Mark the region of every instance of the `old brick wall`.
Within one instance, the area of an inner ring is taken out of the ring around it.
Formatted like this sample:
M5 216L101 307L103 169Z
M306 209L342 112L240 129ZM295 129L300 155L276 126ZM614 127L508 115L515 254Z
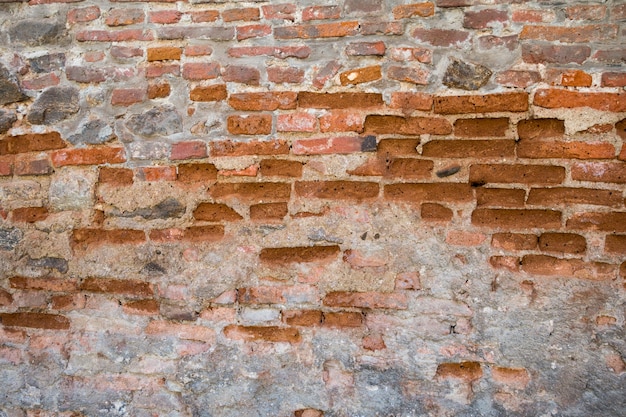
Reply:
M379 0L267 1L0 0L0 417L97 416L626 416L626 204L626 4L622 1Z

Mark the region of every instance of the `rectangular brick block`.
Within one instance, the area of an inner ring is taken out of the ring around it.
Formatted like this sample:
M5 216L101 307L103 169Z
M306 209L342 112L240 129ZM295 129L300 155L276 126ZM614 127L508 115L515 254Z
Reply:
M299 343L301 339L300 332L296 329L291 327L263 326L251 326L229 325L224 328L224 335L229 339L245 341L259 341L274 342Z
M435 113L444 114L462 114L477 113L500 112L523 112L528 110L529 102L528 94L524 92L515 92L513 93L505 93L478 95L454 96L439 96L434 98L434 109Z
M298 106L306 108L336 109L363 108L377 107L384 104L382 95L378 93L361 93L357 92L351 93L323 93L299 92L297 98L298 102Z
M624 201L621 191L613 190L603 190L579 188L567 187L558 187L554 188L534 188L530 190L527 201L527 205L537 205L550 207L563 205L578 204L600 205L618 207L622 206Z
M492 247L509 251L536 250L538 249L538 237L533 234L508 233L495 233L492 237L491 243Z
M558 276L592 280L612 280L616 278L617 274L617 266L605 263L597 262L586 262L580 259L563 259L545 255L527 255L522 258L521 265L521 270L531 275L554 276Z
M618 26L611 24L598 24L594 25L580 25L568 27L560 26L528 25L524 26L520 34L520 39L525 40L535 40L553 42L557 41L565 43L584 43L602 41L607 41L616 38L618 31Z
M622 112L626 111L626 93L622 92L616 93L590 92L582 92L558 89L540 89L535 93L534 100L535 105L546 108L568 108L589 107L597 110L613 112Z
M340 181L300 181L295 183L295 191L298 196L302 197L341 200L359 200L370 199L378 197L379 191L379 184L372 182Z
M289 145L286 141L282 140L254 141L238 142L228 140L224 141L212 141L210 144L210 155L213 157L231 157L251 155L285 155L289 153Z
M23 327L50 330L68 330L70 327L70 320L66 317L59 315L42 313L26 312L22 312L20 313L0 313L0 323L6 327Z
M270 176L300 178L302 175L303 167L303 163L299 161L284 160L278 159L263 159L260 164L260 171L262 176Z
M192 101L205 102L221 101L226 99L228 97L227 86L224 84L215 84L217 85L202 86L198 86L193 88L190 92L190 98Z
M277 39L304 39L327 38L353 36L357 34L359 29L359 22L353 21L343 21L345 22L325 23L321 24L303 25L283 26L274 28L274 37Z
M566 172L565 168L560 166L530 165L516 164L512 165L504 164L490 164L486 165L480 164L474 164L470 166L470 172L469 181L474 185L483 185L493 183L508 183L531 184L561 184L565 179Z
M228 116L227 121L227 128L230 133L236 135L266 135L272 133L272 115L268 114L263 114L261 115L236 115Z
M452 125L445 119L441 118L419 117L408 117L381 115L368 115L365 120L364 131L379 134L417 135L426 134L445 135L452 132Z
M207 163L190 163L188 164L180 164L177 168L177 179L182 182L202 182L216 180L217 178L217 169L213 164Z
M168 229L152 230L149 235L151 241L159 243L197 242L217 242L224 238L225 231L224 226L220 225L211 225L207 226L195 226L184 229Z
M600 182L613 183L626 183L626 163L618 162L587 162L583 163L574 163L572 166L572 179L580 181Z
M477 118L475 119L457 119L454 124L454 132L455 136L468 138L487 137L504 137L509 127L509 118Z
M626 235L608 234L605 239L605 244L604 248L605 252L609 253L626 255Z
M427 157L442 158L465 158L498 159L515 157L515 140L494 139L490 140L447 140L432 140L424 144L422 150L422 155Z
M70 244L73 249L85 249L103 245L118 244L138 244L142 243L146 240L144 231L139 230L121 229L108 230L100 229L75 229L72 233Z
M342 136L335 137L308 139L303 139L295 140L292 145L291 152L295 155L312 155L335 154L345 154L361 152L371 152L376 150L376 136Z
M291 188L290 184L273 182L257 182L255 183L217 183L209 188L209 192L212 197L216 199L235 199L259 203L264 202L285 201L289 200L291 192Z
M65 148L67 145L58 132L51 132L41 134L33 133L14 136L9 136L0 141L0 155L9 155L30 152L52 150Z
M561 212L552 210L538 210L506 209L492 209L480 208L473 211L471 219L473 225L481 227L486 227L495 229L518 230L537 228L546 229L557 229L561 227Z
M459 203L468 202L473 199L473 194L472 189L469 184L457 183L403 183L399 184L393 184L385 185L384 190L385 200L410 202L414 203L429 202L448 202Z
M529 140L520 140L517 145L517 154L520 158L543 159L611 159L615 157L616 152L614 147L611 143L597 142L575 142L553 141Z
M601 212L595 212L575 213L567 222L567 228L571 230L596 230L617 233L621 233L626 232L626 212L616 212L618 211L605 213Z
M60 167L72 165L90 165L113 164L126 162L126 157L124 147L106 147L101 147L85 148L61 150L53 152L51 156L54 167Z
M496 188L488 188L480 187L475 190L477 205L479 207L491 207L514 208L519 208L523 207L526 200L526 191L522 189Z
M340 246L332 245L330 246L318 246L296 247L270 248L265 248L260 251L259 258L262 262L275 265L287 265L297 263L328 262L337 259L340 252Z
M149 297L153 295L153 291L151 286L148 282L137 280L124 279L124 280L100 278L87 278L80 283L79 289L82 291L100 293L124 294L128 296L143 297Z
M98 182L101 184L110 184L116 186L133 185L133 180L134 174L132 169L125 168L121 168L101 167L99 171L99 177Z
M587 247L586 240L583 236L571 233L542 233L539 237L539 249L543 252L550 252L564 254L564 253L579 254L585 253Z

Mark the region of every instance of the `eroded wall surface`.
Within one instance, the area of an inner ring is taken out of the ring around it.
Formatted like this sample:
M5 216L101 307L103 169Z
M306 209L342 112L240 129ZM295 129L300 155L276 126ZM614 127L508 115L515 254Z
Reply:
M626 5L621 1L556 1L440 0L414 3L396 0L262 1L212 1L0 0L0 417L95 416L626 416L625 280L626 276L626 64Z

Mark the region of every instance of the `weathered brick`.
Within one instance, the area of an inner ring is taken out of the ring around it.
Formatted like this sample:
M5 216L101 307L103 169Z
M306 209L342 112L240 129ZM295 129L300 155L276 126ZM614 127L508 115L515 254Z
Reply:
M432 109L433 103L433 98L430 94L420 93L395 92L391 94L390 108L397 108L407 110L417 110L428 111Z
M384 190L385 199L395 201L402 201L415 203L428 202L469 202L473 197L473 193L469 184L457 183L403 183L399 184L393 184L385 185Z
M325 199L348 200L358 200L369 199L378 197L379 191L379 184L371 182L341 181L298 181L294 187L296 194L302 197L309 197Z
M626 86L626 72L604 72L601 79L601 83L603 87L622 87Z
M431 177L434 165L433 161L409 158L393 158L387 163L382 175L386 177L408 179L427 179Z
M455 136L472 138L473 137L500 137L505 136L509 126L509 118L478 118L476 119L457 119L454 124L454 130Z
M236 32L237 40L241 41L247 39L265 37L271 35L272 31L271 26L263 24L255 24L242 26L237 27Z
M565 131L565 125L563 120L555 119L549 119L532 119L522 120L518 122L517 127L518 135L520 139L536 139L559 138L563 138Z
M519 164L511 165L499 164L487 165L473 164L470 168L470 182L474 185L482 185L492 183L510 183L533 184L561 184L565 179L566 172L564 167L556 166L534 165L525 165Z
M99 229L75 229L72 233L70 243L72 248L76 249L78 247L83 250L103 245L116 244L139 244L145 242L145 233L140 230L118 229L109 230Z
M133 88L131 89L113 89L111 97L111 104L115 106L129 106L133 104L143 102L146 98L146 89L142 88Z
M626 235L610 234L606 236L604 250L608 253L613 253L626 255Z
M485 9L478 11L466 11L464 16L463 27L470 29L485 29L485 28L497 26L498 23L504 23L508 21L508 14L506 10L490 9Z
M403 82L413 83L419 85L427 85L429 81L430 72L425 69L414 67L389 66L387 70L387 76L391 79Z
M126 168L121 168L101 167L99 171L99 177L98 182L101 184L110 184L115 186L132 185L133 183L133 170Z
M598 262L586 262L580 259L564 259L543 255L525 255L521 261L521 270L531 275L554 276L571 277L580 279L599 280L610 280L615 279L617 269L616 265Z
M374 35L385 35L389 36L404 35L404 27L402 22L392 21L394 22L363 22L360 27L360 31L361 35L365 36Z
M182 54L182 49L179 47L156 47L152 48L147 48L147 60L150 61L177 60L181 59Z
M567 222L567 228L571 230L597 230L618 233L626 232L626 212L610 212L606 213L598 212L587 212L583 213L575 213Z
M100 17L100 11L99 7L95 6L91 6L87 7L74 9L69 9L67 16L67 21L72 24L75 23L82 23L89 22L95 20Z
M525 88L537 83L541 81L541 73L534 71L510 70L496 74L495 81L499 84L508 87Z
M172 64L160 62L154 62L146 65L145 70L145 74L146 78L153 78L162 77L167 75L180 76L180 66L177 62Z
M538 237L533 234L505 233L495 233L492 237L491 245L495 248L503 249L509 251L513 251L534 250L538 249Z
M224 81L242 83L252 85L259 85L260 76L260 72L257 68L245 66L235 65L228 65L223 69L222 74L222 78Z
M153 99L164 98L169 96L171 92L171 87L169 83L165 82L160 82L156 83L151 83L148 87L147 93L149 99Z
M556 18L556 14L554 10L536 9L521 9L513 11L511 18L513 22L545 23L553 22Z
M318 122L315 116L307 112L294 112L296 113L280 114L277 117L277 126L276 128L278 132L316 132L318 129Z
M200 10L198 11L193 11L189 13L191 15L191 19L193 23L207 23L216 21L219 17L219 10Z
M278 20L295 20L295 14L297 9L295 4L283 3L284 4L266 5L262 6L263 15L265 19Z
M453 211L449 208L437 203L423 203L420 207L421 218L426 221L439 222L447 222L451 221L454 216Z
M196 226L183 229L171 229L151 230L149 236L151 241L161 243L192 242L215 242L221 240L225 235L224 226L220 225L210 225L208 226Z
M175 337L180 339L198 341L208 343L214 342L215 338L215 331L207 327L197 325L180 323L161 320L154 320L149 323L145 329L145 333L148 335L171 337Z
M434 4L431 2L423 2L397 6L393 8L393 14L395 19L400 19L416 17L428 17L433 16L435 11Z
M438 365L436 372L437 377L445 379L456 379L468 382L472 382L478 380L483 377L483 372L480 363L465 361L467 362L453 363L442 363Z
M272 116L268 114L263 115L235 115L227 117L227 126L229 133L237 135L264 135L272 133Z
M68 330L70 327L70 320L66 317L59 315L42 313L26 312L22 312L18 313L0 313L0 322L6 327L22 327L43 329L50 330Z
M321 311L317 310L288 310L283 312L282 316L284 321L287 325L294 326L316 326L321 325L323 319L323 315Z
M569 87L591 87L593 80L590 74L581 70L566 70L552 69L548 71L545 79L553 85L557 85Z
M513 93L507 93L461 96L438 96L434 98L434 109L435 113L444 114L461 114L476 113L499 112L523 112L528 110L528 94L524 92L515 92Z
M308 58L311 52L311 47L304 45L300 45L296 46L286 46L282 47L278 46L265 46L243 47L232 47L228 49L229 56L238 58L248 56L268 56L280 59L286 59L291 57L301 59Z
M262 249L259 255L259 259L265 263L277 265L286 265L294 263L301 263L324 262L335 260L340 252L340 248L335 245L331 246L319 246L297 247L271 248L266 248Z
M302 175L303 167L303 162L296 161L277 159L263 159L260 164L260 171L263 176L270 176L301 178Z
M376 140L375 136L343 136L339 137L335 137L308 139L301 139L293 142L291 151L295 155L338 154L347 154L357 152L371 152L376 150Z
M527 201L528 205L556 206L566 204L579 204L602 205L618 207L623 204L623 199L620 191L612 190L603 190L580 188L556 187L558 188L534 188L530 190Z
M442 118L420 117L407 117L384 115L368 115L365 120L364 128L366 132L382 134L416 135L427 134L446 135L452 132L452 126L447 120Z
M8 136L4 139L0 141L0 155L9 155L29 152L33 152L60 149L65 148L67 145L58 132L51 132L42 134L32 133L14 136Z
M298 93L298 106L306 108L338 109L359 108L364 108L377 107L384 104L381 94L375 93L315 93L303 91Z
M548 141L526 140L521 140L517 145L517 155L521 158L546 159L552 158L553 159L610 159L615 157L615 149L613 145L609 143L597 142L593 143L583 142Z
M327 293L323 300L324 305L332 307L349 307L373 309L406 309L408 306L408 301L405 294L397 293L358 292L348 292L338 291Z
M149 12L148 17L149 22L159 24L173 24L177 23L182 19L183 13L177 10L159 10L157 11L153 11Z
M188 164L180 164L177 168L177 180L184 182L202 182L216 180L217 178L217 169L213 164L207 163L190 163Z
M109 26L121 26L130 25L143 22L145 19L145 15L143 10L141 9L123 8L125 9L110 9L105 19L105 24Z
M584 43L598 41L607 41L616 38L618 31L618 26L609 24L599 24L595 25L573 26L572 27L562 26L525 25L520 34L520 39L536 40L553 42L557 41L565 43Z
M427 157L446 158L475 158L488 159L493 158L497 159L515 157L515 140L505 140L495 139L493 140L433 140L423 145L422 151L422 155Z
M571 172L572 180L597 182L618 183L626 183L626 163L618 162L586 162L582 163L576 163L572 164Z
M268 92L266 93L242 93L232 94L229 99L229 105L236 110L257 111L265 110L270 111L279 109L284 110L294 109L296 107L297 93L293 92Z
M253 21L260 20L260 12L259 8L253 7L241 7L243 8L227 9L221 12L223 22L242 21Z
M359 23L355 21L346 21L342 22L326 23L321 24L284 26L274 28L274 37L277 39L304 39L327 38L353 36L357 34L359 29Z
M520 261L517 257L507 256L492 256L489 260L491 267L495 269L504 269L513 272L519 272L519 265Z
M378 41L376 42L354 42L349 44L346 48L345 52L347 56L385 56L386 46L383 41Z
M190 99L193 101L205 102L220 101L225 100L228 96L227 88L225 84L215 84L217 85L202 86L194 87L190 92Z
M564 253L579 254L585 253L587 247L585 238L581 235L569 233L542 233L539 237L539 249L543 252L552 252L564 254Z
M325 312L323 315L323 320L322 325L326 327L339 328L346 328L361 327L363 324L363 314L356 312Z
M89 165L112 164L125 162L126 160L125 152L123 147L95 147L91 148L70 149L54 151L51 155L52 162L55 167L59 167L71 165Z
M227 338L235 340L250 341L282 342L291 343L299 343L301 339L298 329L287 327L287 328L272 326L263 327L259 326L251 326L229 325L224 328L224 334Z
M320 130L322 132L348 132L350 131L360 133L364 130L365 115L360 112L356 112L348 110L332 110L325 113L319 118Z
M119 58L131 58L143 56L143 49L141 48L115 45L110 48L110 53L112 57Z
M217 203L200 203L194 211L193 215L196 220L215 222L228 221L236 221L241 220L244 218L233 209L225 204Z
M535 105L546 108L566 108L589 107L597 110L613 112L622 112L626 111L626 93L603 93L597 92L589 93L565 90L557 89L540 89L535 93L534 100Z
M283 140L255 141L238 142L228 140L224 141L212 141L210 144L210 155L213 157L229 157L251 155L284 155L289 153L289 146L287 142Z
M477 206L482 207L510 207L514 208L519 207L523 207L526 199L526 191L521 189L497 188L486 188L482 187L475 190L476 196Z
M285 67L273 66L267 68L267 73L268 81L275 83L280 83L301 84L304 80L305 72L303 69L292 67Z
M284 183L262 182L254 183L218 183L209 188L209 192L212 197L218 199L227 199L231 198L246 201L262 202L281 201L286 201L290 198L291 189L290 184Z
M470 32L451 29L433 29L417 28L412 32L412 36L416 38L420 41L425 42L438 47L448 47L460 44L466 41L470 38Z
M491 375L494 381L501 384L517 389L522 390L530 383L530 376L527 370L523 368L509 368L494 366L491 370Z
M532 44L522 43L522 58L524 62L532 64L565 64L574 63L581 64L591 56L591 48L586 45L572 45Z
M288 213L288 208L287 203L264 203L250 206L250 219L254 221L281 221Z
M123 279L125 280L99 278L87 278L81 282L79 288L81 291L101 293L123 294L128 296L145 297L153 295L153 291L149 283L143 281Z
M479 227L498 228L513 230L521 230L534 228L549 229L557 229L561 227L561 212L553 210L505 209L493 209L479 208L473 211L471 218L472 224Z
M196 45L189 45L185 46L184 51L184 55L188 57L207 56L211 55L213 52L213 48L209 45L205 45L200 44Z
M197 63L185 63L183 66L183 78L190 80L199 80L214 79L220 76L220 65L217 63L207 63L199 62Z
M201 141L187 141L185 142L180 142L172 145L170 156L170 160L177 160L192 159L205 158L207 154L206 144Z
M102 30L90 30L80 31L76 33L76 40L80 42L113 42L136 41L150 41L154 40L154 35L150 30L132 29L125 29L123 30L110 31Z
M22 222L33 223L39 221L45 220L48 216L49 213L47 207L25 207L12 210L12 218L13 222Z
M12 277L9 279L12 288L27 290L52 291L53 292L69 292L77 290L77 285L74 280L63 278L46 277L40 278L18 277Z

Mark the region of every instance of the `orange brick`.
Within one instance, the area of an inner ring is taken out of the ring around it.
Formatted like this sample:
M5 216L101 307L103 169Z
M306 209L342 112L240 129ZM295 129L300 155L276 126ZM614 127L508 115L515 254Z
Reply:
M477 137L500 137L505 136L509 126L509 118L478 118L476 119L457 119L454 124L454 130L455 136L472 138Z
M64 148L67 146L58 132L51 132L47 133L39 134L34 133L7 137L0 141L0 155L7 155L40 151L52 150Z
M550 210L493 209L485 209L481 208L473 211L472 216L472 224L479 227L500 228L512 230L528 229L532 228L553 229L557 229L561 227L561 212Z
M281 221L288 213L288 208L287 203L265 203L263 204L252 205L250 208L250 219L254 221Z
M483 158L487 159L491 158L500 159L515 156L515 140L510 140L495 139L491 140L432 140L423 145L422 156L441 158Z
M626 93L609 93L593 92L587 93L567 90L555 89L540 89L535 93L534 100L535 105L546 108L568 108L589 107L597 110L613 112L622 112L626 111Z
M227 88L225 84L216 84L218 85L202 86L194 87L190 92L190 99L193 101L205 102L220 101L225 100L228 96Z
M358 152L370 152L376 150L376 137L369 135L367 136L345 136L321 138L309 139L300 139L293 142L291 151L295 155L309 155L332 154L346 154Z
M277 39L304 39L327 38L350 36L356 35L359 28L359 22L353 21L345 21L343 22L328 23L311 25L299 25L276 27L274 29L274 37Z
M533 234L503 233L495 233L492 238L491 245L495 248L503 249L508 251L531 250L536 250L538 247L538 237Z
M462 362L458 363L442 363L438 365L436 372L437 377L447 379L447 378L458 379L467 382L472 382L482 378L483 372L480 363L476 362Z
M366 132L381 134L417 135L424 134L446 135L452 132L452 125L445 119L441 118L419 117L409 117L378 115L367 115L364 126Z
M178 165L177 180L184 182L201 182L215 180L217 179L217 169L213 164L205 163L191 163L189 164L182 164Z
M363 324L363 314L356 312L327 312L323 314L323 326L327 327L338 328L346 328L361 327Z
M585 262L580 259L564 259L543 255L527 255L522 258L521 267L523 271L532 275L573 277L581 279L598 280L611 280L615 279L617 271L617 266L605 263L597 262Z
M581 235L569 233L542 233L539 238L539 247L542 252L547 252L580 254L585 253L587 245L586 244L586 239Z
M83 291L101 293L122 294L131 296L144 297L153 295L153 291L150 284L148 282L136 280L123 280L100 278L87 278L81 282L79 289Z
M302 197L327 199L348 200L358 200L369 199L378 197L379 191L379 184L371 182L341 181L301 181L295 183L295 190L296 194Z
M282 342L293 343L299 343L301 339L298 329L287 327L287 328L272 326L263 327L259 326L249 326L229 325L224 328L224 334L227 338L235 340L250 341Z
M421 17L429 17L434 15L434 4L431 2L423 2L397 6L393 8L394 19L400 19L411 18L416 16Z
M279 109L284 110L294 109L296 107L297 93L293 92L265 92L261 93L242 93L232 94L229 99L229 105L236 110L255 111L260 111L262 110L271 111Z
M395 201L402 201L415 203L428 202L467 202L471 201L473 197L473 193L469 184L455 183L403 183L401 184L393 184L385 185L384 190L385 199Z
M323 93L299 92L297 100L300 107L307 108L337 109L364 108L377 107L384 104L381 93Z
M77 286L75 281L70 279L49 277L41 278L17 277L11 277L9 280L12 288L27 290L34 290L60 292L71 292L76 290Z
M585 213L575 213L567 222L567 228L574 230L597 230L618 233L626 232L626 212L611 212L607 213L597 212L589 212Z
M626 183L626 163L618 162L587 162L583 163L574 163L572 166L572 179L574 180L596 182L619 183Z
M320 246L298 247L272 248L265 248L261 250L259 257L262 262L281 265L297 263L325 262L335 259L340 252L339 246Z
M614 190L604 190L579 188L556 187L558 188L534 188L530 190L526 204L533 205L548 206L548 207L573 204L584 204L614 206L621 206L623 203L622 193Z
M378 80L382 78L382 73L380 65L375 65L356 69L343 72L339 74L341 84L344 85L358 84L365 83Z
M236 212L236 211L224 204L216 203L200 203L194 211L193 215L196 220L215 222L228 221L237 221L244 218Z
M626 255L626 235L608 234L605 239L605 246L604 248L605 252L610 253L622 254Z
M245 201L260 202L288 201L290 197L291 187L289 183L261 182L254 183L217 183L209 188L209 192L212 197L216 199L237 199Z
M522 140L517 143L517 155L521 158L546 159L610 159L614 158L616 152L614 147L611 143L595 142L577 142Z
M476 113L499 112L523 112L528 110L529 101L527 92L516 92L514 93L506 93L464 96L439 96L434 98L434 109L435 113L444 114L461 114Z
M469 179L472 184L477 185L481 185L493 183L509 183L532 184L561 184L565 179L565 168L558 166L530 165L514 164L516 165L495 164L483 165L481 164L471 165Z
M322 312L318 310L289 310L283 312L283 321L287 324L291 326L314 326L321 325L323 318Z
M53 330L68 330L70 327L70 320L64 316L44 313L24 312L19 313L0 313L0 320L5 327L20 327L35 328Z
M147 48L147 60L150 61L177 60L180 60L182 53L182 48L178 47L157 47L153 48Z
M451 221L454 215L452 210L442 205L434 203L423 203L421 206L421 218L426 221L439 222L447 222Z
M237 135L266 135L272 133L272 116L268 114L262 115L229 116L227 119L227 126L229 133Z
M46 207L26 207L12 210L12 220L15 222L20 222L33 223L44 220L48 217L48 211Z
M480 187L475 190L476 196L477 206L482 207L499 207L508 208L523 207L526 200L526 191L522 189L494 188L488 188Z
M75 229L72 233L72 235L70 243L73 249L79 246L83 249L87 249L89 247L111 244L138 244L145 241L145 233L140 230L118 229L111 230L95 229Z
M289 177L298 178L302 176L303 167L303 163L298 161L283 160L277 159L265 159L261 161L260 168L261 174L264 176L268 176Z
M284 155L289 153L289 145L286 141L282 140L256 141L237 142L228 140L224 141L211 141L210 146L210 155L213 157L230 157L250 155Z
M222 12L222 19L224 22L241 21L253 21L260 20L260 10L257 8L252 7L248 8L227 9Z

